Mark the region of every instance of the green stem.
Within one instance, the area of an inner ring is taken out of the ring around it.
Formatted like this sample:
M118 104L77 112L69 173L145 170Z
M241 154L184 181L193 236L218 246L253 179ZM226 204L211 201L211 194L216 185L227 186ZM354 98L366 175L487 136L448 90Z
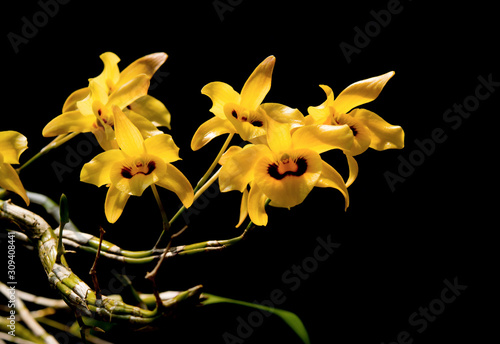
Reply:
M225 152L228 146L234 135L234 133L230 133L227 138L220 150L218 154L205 174L200 180L197 184L194 190L195 193L203 186L208 179L219 162L220 159Z
M152 184L151 187L153 191L154 196L160 210L160 211L162 218L163 224L163 228L161 233L153 249L156 249L160 242L164 234L168 231L170 227L170 223L167 216L164 208L160 198L155 184Z
M226 139L218 154L207 171L199 181L194 189L195 196L194 197L194 201L203 194L203 192L217 179L218 171L209 181L209 178L215 168L219 162L220 159L227 149L228 146L234 135L232 132ZM170 225L186 210L186 206L182 206L178 211L172 218L170 221Z
M26 162L18 168L17 167L17 172L20 173L23 169L27 167L36 160L50 151L58 147L68 141L80 133L76 132L73 133L65 134L57 136L54 140L44 147L36 154Z

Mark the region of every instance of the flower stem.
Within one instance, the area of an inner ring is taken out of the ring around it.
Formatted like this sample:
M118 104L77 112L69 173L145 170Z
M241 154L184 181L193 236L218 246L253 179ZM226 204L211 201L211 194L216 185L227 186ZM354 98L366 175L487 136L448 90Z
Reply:
M17 167L17 172L20 173L23 169L27 167L36 160L50 151L58 147L68 141L80 133L76 132L72 132L74 133L65 134L57 136L56 138L44 147L36 154L26 162L18 168Z
M225 142L221 148L218 154L207 171L197 184L194 189L194 193L195 193L193 202L202 195L211 184L217 179L219 171L218 171L209 179L210 176L217 165L221 157L226 151L228 146L234 135L233 133L230 133L227 138ZM172 218L170 221L170 225L187 209L183 205L176 214Z
M230 133L227 138L213 162L205 174L200 180L197 184L194 190L195 193L203 186L208 179L219 162L219 161L221 157L225 152L228 146L234 135L234 133Z
M168 231L170 227L170 223L167 216L164 208L160 198L155 184L152 184L151 187L153 191L154 196L160 210L161 216L162 216L163 228L161 233L153 249L156 249L160 242L164 234Z

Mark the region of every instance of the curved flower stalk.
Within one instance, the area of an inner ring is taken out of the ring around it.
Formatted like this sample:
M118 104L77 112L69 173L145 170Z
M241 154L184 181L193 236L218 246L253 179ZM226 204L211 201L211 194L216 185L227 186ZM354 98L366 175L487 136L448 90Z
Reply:
M371 111L357 107L376 99L385 85L395 73L392 71L382 75L363 80L352 84L345 89L335 98L332 90L329 86L319 85L325 92L327 99L319 106L307 108L309 114L306 118L306 124L319 124L335 126L340 125L348 125L351 129L354 137L354 141L352 147L344 152L348 160L350 173L349 179L347 183L348 187L355 180L358 172L358 165L353 157L364 152L370 147L376 150L395 149L400 149L404 147L404 134L403 129L399 126L391 125L379 116Z
M17 173L11 165L12 164L19 164L19 157L27 148L27 138L23 135L15 131L2 131L0 134L0 187L16 193L21 196L28 206L30 202L25 189Z
M265 136L266 132L266 123L271 119L281 122L290 122L298 126L303 124L303 116L298 110L290 108L284 105L273 103L261 104L270 89L271 85L272 74L276 60L274 56L270 56L257 66L245 83L240 93L236 92L230 85L222 82L212 82L203 87L201 93L211 98L213 105L210 110L215 116L202 124L195 133L192 139L191 146L192 150L198 150L214 138L226 133L233 134L238 133L246 141L254 141Z
M346 150L350 149L353 143L353 135L349 126L313 125L300 127L292 131L287 127L273 120L268 121L267 139L268 145L262 144L249 144L242 148L235 146L231 147L222 158L220 162L222 166L219 176L220 188L222 192L237 190L243 193L239 226L248 214L252 222L260 226L266 225L268 221L265 206L269 198L271 206L289 208L301 204L314 187L331 187L340 191L345 199L345 210L350 202L346 186L340 174L320 157L320 153L336 148ZM246 191L249 184L251 191Z
M98 155L88 163L83 166L80 177L81 181L93 184L97 186L107 185L109 188L105 202L105 214L110 223L116 222L121 215L130 196L140 196L147 187L157 185L175 192L186 208L192 204L194 196L192 186L183 174L170 163L179 159L178 153L179 149L175 144L171 136L167 134L163 134L152 136L144 140L139 130L125 115L117 105L113 109L117 143L120 149L114 149L106 151Z
M114 121L112 107L116 106L125 111L130 119L139 129L144 138L163 133L155 126L164 126L170 128L170 114L163 103L147 94L151 78L158 68L168 59L166 53L156 53L145 56L137 60L120 72L118 67L119 57L113 53L107 52L99 56L104 64L104 70L100 75L89 80L89 86L73 92L67 99L63 107L63 113L49 122L43 130L43 136L47 137L67 134L74 132L92 132L96 137L99 143L105 150L117 148L113 129Z

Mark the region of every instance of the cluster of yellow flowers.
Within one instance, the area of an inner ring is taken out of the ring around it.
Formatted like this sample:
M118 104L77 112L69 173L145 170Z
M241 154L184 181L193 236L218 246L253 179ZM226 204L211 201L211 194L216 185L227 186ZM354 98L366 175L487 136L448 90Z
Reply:
M404 147L404 133L401 127L389 124L376 114L359 106L376 99L394 72L388 73L351 84L335 98L332 89L325 85L320 85L327 98L321 105L308 107L306 117L299 110L277 103L262 103L270 89L276 57L270 56L260 63L247 80L239 93L224 82L210 82L200 91L212 99L213 105L210 110L214 116L199 126L192 139L191 148L197 151L218 135L229 134L229 141L236 133L247 143L244 147L232 146L227 149L218 162L222 166L217 173L221 192L237 190L242 193L239 225L248 217L255 225L266 225L268 221L265 207L268 202L271 206L288 208L301 204L314 187L330 187L339 190L345 198L345 208L350 203L347 188L357 178L358 166L354 157L371 148L378 150ZM175 192L187 209L192 204L195 197L191 184L181 172L170 163L179 159L179 150L172 138L157 127L170 127L170 113L160 101L147 94L151 77L167 58L165 53L156 53L140 58L120 72L118 65L119 59L115 54L108 52L100 55L105 67L100 75L89 80L89 86L71 93L63 107L63 113L49 122L43 130L43 136L62 136L79 132L93 132L104 151L83 166L81 173L81 181L109 188L105 202L105 213L109 222L114 223L120 217L130 195L140 196L147 187L157 185ZM20 194L28 202L28 198L16 173L9 164L18 163L19 156L26 147L26 138L19 133L9 131L0 133L0 186ZM345 155L350 169L347 181L330 165L322 159L320 154L333 149L341 149Z

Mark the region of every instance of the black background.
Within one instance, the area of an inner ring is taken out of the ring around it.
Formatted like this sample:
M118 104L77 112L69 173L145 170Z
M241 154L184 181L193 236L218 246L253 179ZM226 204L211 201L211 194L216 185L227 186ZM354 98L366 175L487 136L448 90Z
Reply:
M272 289L281 289L287 300L277 307L293 311L303 320L313 343L391 343L401 331L408 331L414 343L482 342L494 332L488 311L499 292L491 287L493 270L489 268L494 248L492 236L498 226L491 216L497 205L493 145L499 88L488 99L479 101L477 109L455 129L443 119L443 113L474 94L480 76L500 80L496 63L498 58L494 7L479 2L437 6L419 1L401 1L397 12L348 63L339 46L341 41L354 46L355 26L363 30L374 18L372 13L386 9L391 1L347 2L306 1L296 2L233 1L232 11L225 11L220 18L211 1L174 1L106 2L73 0L60 7L16 53L7 37L9 32L22 35L23 17L33 23L33 16L43 8L35 1L5 6L3 98L0 130L17 130L28 137L29 149L21 156L24 162L50 141L40 135L44 125L58 114L67 96L103 70L99 55L109 50L121 57L120 68L151 52L163 51L170 55L149 93L164 102L172 114L172 135L180 150L181 161L175 163L194 185L209 165L224 139L219 137L199 151L192 152L189 145L197 126L209 118L210 99L199 92L210 81L224 81L239 91L254 68L269 55L277 56L272 87L265 101L285 104L307 113L307 106L322 104L325 95L318 85L327 83L337 95L350 83L394 70L395 74L376 101L363 106L405 129L405 149L380 152L370 150L359 157L360 176L350 189L351 205L344 214L341 194L333 190L314 190L304 203L290 210L271 208L269 227L259 229L242 244L226 251L169 261L163 266L159 283L163 290L181 290L203 283L206 292L251 302L269 300ZM72 219L81 230L97 235L99 224L107 230L106 239L128 249L147 249L153 245L162 226L151 191L128 201L125 213L114 226L105 221L103 206L106 189L78 182L80 166L101 151L97 148L82 158L81 164L59 178L50 165L55 161L65 164L69 148L63 147L36 162L21 175L26 189L44 193L57 200L63 191L69 198ZM230 305L216 305L196 310L147 335L115 330L105 337L112 342L129 342L159 337L163 342L224 343L223 334L227 331L237 336L238 316L247 319L251 310ZM233 227L237 221L240 195L234 191L209 200L199 214L190 217L190 229L178 239L178 244L234 237L242 231ZM408 318L440 296L447 278L468 288L419 334ZM396 174L401 160L419 155L416 140L428 140L437 127L447 136L422 163L392 191L383 175L387 170ZM17 248L19 288L56 298L56 293L44 285L44 273L34 253ZM329 237L341 246L293 290L282 274L311 257L319 239ZM267 318L244 343L299 343L291 331L276 318ZM151 292L151 286L142 277L152 266L124 266L102 260L101 285L114 285L107 273L113 269L129 274L140 291ZM69 257L72 268L90 284L87 274L94 257L80 255ZM330 152L323 157L345 175L347 166L341 156ZM180 203L171 192L160 190L171 215ZM75 150L84 137L80 136L67 145Z

